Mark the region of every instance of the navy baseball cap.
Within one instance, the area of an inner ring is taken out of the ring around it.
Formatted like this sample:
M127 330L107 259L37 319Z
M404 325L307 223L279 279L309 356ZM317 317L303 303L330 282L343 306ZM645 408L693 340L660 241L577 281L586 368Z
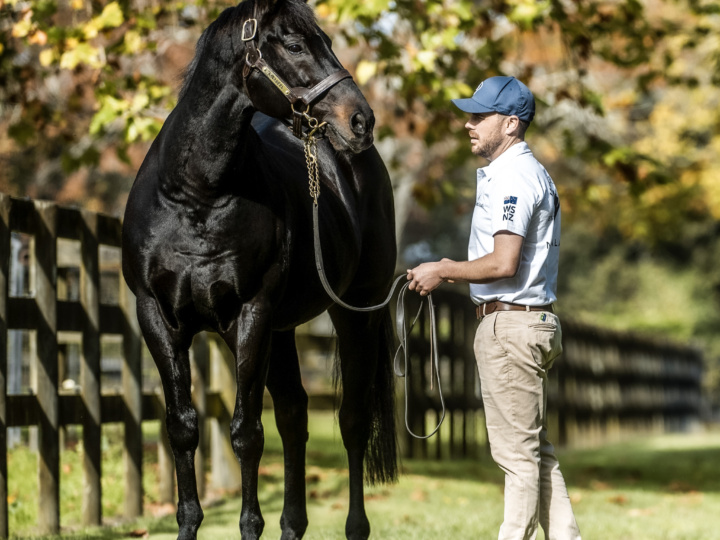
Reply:
M462 111L468 113L482 113L495 112L509 116L516 116L523 121L531 122L535 114L535 100L528 87L516 78L507 76L496 76L487 79L478 86L471 98L459 99L453 99L452 103Z

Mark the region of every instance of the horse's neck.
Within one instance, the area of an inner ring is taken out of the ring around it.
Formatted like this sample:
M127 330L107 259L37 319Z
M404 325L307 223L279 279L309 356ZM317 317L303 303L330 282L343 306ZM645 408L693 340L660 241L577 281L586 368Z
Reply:
M243 90L230 82L223 84L209 84L203 87L201 82L195 82L196 87L185 93L163 129L160 151L161 175L164 190L171 196L191 195L196 198L212 199L227 196L232 189L233 171L242 170L248 159L252 159L252 152L248 152L247 145L251 121L255 110Z

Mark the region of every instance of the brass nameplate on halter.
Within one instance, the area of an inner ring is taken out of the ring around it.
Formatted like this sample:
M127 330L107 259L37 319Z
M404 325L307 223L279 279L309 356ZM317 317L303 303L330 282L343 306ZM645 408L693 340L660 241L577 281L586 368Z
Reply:
M267 66L262 66L262 71L278 89L286 95L290 95L290 91L287 87L275 72Z

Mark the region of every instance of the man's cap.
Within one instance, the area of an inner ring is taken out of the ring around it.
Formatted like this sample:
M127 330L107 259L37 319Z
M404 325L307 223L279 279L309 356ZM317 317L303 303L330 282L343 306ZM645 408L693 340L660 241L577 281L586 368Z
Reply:
M516 116L521 120L531 123L535 113L535 100L528 87L516 78L507 76L496 76L487 79L478 86L471 98L459 99L453 99L452 103L462 111L469 114L495 112L508 116Z

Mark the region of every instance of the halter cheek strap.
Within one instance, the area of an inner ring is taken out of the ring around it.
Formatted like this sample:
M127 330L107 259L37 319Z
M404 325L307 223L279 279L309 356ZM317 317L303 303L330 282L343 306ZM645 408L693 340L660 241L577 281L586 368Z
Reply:
M241 39L246 45L247 52L243 72L243 78L245 82L255 68L277 87L289 101L293 112L293 132L297 138L302 138L302 128L303 120L307 120L311 126L317 128L317 121L308 115L312 103L328 90L341 81L352 76L347 70L343 69L336 71L312 87L296 87L290 88L286 82L265 62L260 51L255 42L258 24L255 13L253 18L246 20L242 28ZM305 111L295 110L295 104L299 102L305 105ZM313 126L312 120L315 120L315 126Z

